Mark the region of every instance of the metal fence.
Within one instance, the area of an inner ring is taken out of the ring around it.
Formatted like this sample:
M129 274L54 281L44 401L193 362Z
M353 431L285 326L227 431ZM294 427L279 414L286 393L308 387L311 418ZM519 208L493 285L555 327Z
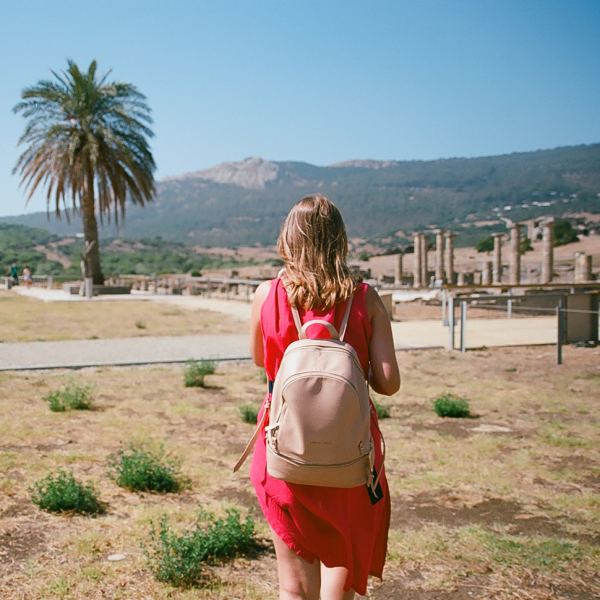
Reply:
M571 343L589 345L598 345L599 341L600 304L598 293L560 294L524 297L527 305L521 306L517 303L523 299L502 295L485 297L489 309L502 310L505 304L506 318L525 315L554 317L554 335L557 351L557 364L562 364L562 348L564 344ZM481 297L455 297L451 295L444 298L443 309L443 322L448 328L449 341L448 346L449 350L459 349L462 353L467 351L468 319L468 308L474 305L481 309ZM521 327L519 332L520 336L527 335L527 326L524 322L525 327ZM457 328L459 332L459 342L457 347L456 338ZM456 314L458 309L458 319Z

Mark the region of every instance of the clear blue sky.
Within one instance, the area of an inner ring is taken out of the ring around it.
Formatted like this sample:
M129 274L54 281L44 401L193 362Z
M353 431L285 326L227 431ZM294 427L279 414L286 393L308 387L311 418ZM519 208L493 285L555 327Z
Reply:
M482 156L600 142L600 0L176 0L172 3L154 0L23 0L0 2L0 216L45 210L45 198L40 194L26 207L18 176L10 174L21 150L15 146L24 128L24 118L11 112L23 89L64 69L70 57L83 69L95 58L102 73L112 69L111 78L135 84L147 97L154 119L152 147L157 165L156 179L255 156L277 161L290 160L322 165L358 158L408 160Z

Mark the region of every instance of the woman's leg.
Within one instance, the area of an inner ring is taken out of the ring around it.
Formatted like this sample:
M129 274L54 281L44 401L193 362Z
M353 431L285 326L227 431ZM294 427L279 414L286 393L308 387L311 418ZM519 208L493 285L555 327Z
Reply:
M283 540L272 530L273 539L277 558L278 567L280 600L319 600L321 579L320 572L320 562L316 559L312 564L303 559L287 546Z
M329 568L321 564L321 600L353 600L355 595L354 590L350 590L350 592L344 592L344 587L348 573L348 569L344 567L337 567Z

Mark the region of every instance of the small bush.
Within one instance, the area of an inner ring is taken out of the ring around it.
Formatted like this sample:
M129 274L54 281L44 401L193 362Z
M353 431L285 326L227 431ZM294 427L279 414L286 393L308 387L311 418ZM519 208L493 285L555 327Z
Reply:
M42 399L49 403L50 410L56 412L63 412L67 410L91 410L93 402L91 394L92 390L92 386L83 386L71 383L62 391L53 391Z
M37 481L29 490L32 502L44 510L51 512L58 512L69 511L94 514L103 512L103 506L92 483L85 484L78 482L74 477L72 472L59 469L56 474L50 474L46 477Z
M434 400L434 410L438 416L442 417L461 418L465 418L470 416L468 399L463 398L459 398L453 394L447 393Z
M153 453L142 445L136 445L132 443L126 449L122 447L118 452L110 455L107 460L108 466L108 476L120 486L130 490L141 491L176 492L188 486L190 482L180 474L180 460L172 458L165 454L164 446L160 446L158 452Z
M142 321L137 321L136 320L135 325L138 329L146 329L146 324Z
M254 404L248 403L249 404L240 405L239 409L243 423L253 424L256 425L259 411L260 411L260 407Z
M390 407L377 403L379 402L373 401L373 405L374 405L376 412L378 420L390 418L391 416L391 412Z
M206 375L214 374L215 370L215 362L208 360L195 361L194 359L187 361L184 373L184 381L185 387L205 387L205 383L204 380Z
M148 544L143 543L142 548L147 559L149 568L157 580L179 587L188 587L201 584L204 564L210 563L247 552L255 542L254 521L249 515L242 524L238 510L231 509L226 511L227 515L225 519L215 519L211 513L200 511L193 530L185 530L180 533L172 530L167 523L167 516L163 515L158 527L152 521Z

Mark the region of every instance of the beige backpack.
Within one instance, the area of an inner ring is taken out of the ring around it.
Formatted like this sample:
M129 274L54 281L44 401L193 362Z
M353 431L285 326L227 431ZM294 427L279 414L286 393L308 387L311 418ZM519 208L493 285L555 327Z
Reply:
M383 464L379 469L379 475L375 476L373 468L374 452L370 426L372 416L368 388L355 348L343 341L349 317L353 297L348 300L339 335L333 324L323 320L313 320L303 324L295 306L292 310L299 339L289 345L284 354L273 387L269 405L250 443L234 469L235 472L244 461L266 421L266 412L270 410L269 423L266 429L267 472L273 477L287 482L330 487L349 488L367 484L375 492ZM314 325L322 325L328 329L331 339L307 339L307 330Z

